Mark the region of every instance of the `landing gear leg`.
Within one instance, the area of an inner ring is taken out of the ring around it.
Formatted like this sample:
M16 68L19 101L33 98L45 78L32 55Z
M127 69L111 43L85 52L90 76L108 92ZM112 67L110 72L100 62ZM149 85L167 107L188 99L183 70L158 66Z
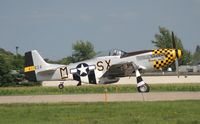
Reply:
M82 85L80 80L77 85L77 86L81 86Z
M60 82L60 84L58 86L59 89L63 89L64 87L64 82Z
M137 81L137 86L138 92L145 93L150 91L150 88L143 80L138 69L136 71L135 69Z

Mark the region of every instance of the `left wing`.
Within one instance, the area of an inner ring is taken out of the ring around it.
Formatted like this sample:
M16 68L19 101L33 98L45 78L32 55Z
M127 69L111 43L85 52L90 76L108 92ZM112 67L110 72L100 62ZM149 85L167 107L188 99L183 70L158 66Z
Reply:
M121 63L112 65L103 75L102 77L110 77L108 76L113 77L120 77L131 76L133 74L134 68L132 62L127 62L125 63Z

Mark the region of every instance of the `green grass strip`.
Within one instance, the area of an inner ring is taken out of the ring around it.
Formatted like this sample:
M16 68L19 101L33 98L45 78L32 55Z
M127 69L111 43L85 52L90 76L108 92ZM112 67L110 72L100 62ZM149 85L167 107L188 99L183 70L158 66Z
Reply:
M200 111L199 104L200 106L200 101L163 101L161 102L113 102L106 104L102 102L98 103L69 103L47 104L6 104L0 105L0 123L3 124L84 124L143 124L200 124Z
M121 93L129 93L138 92L137 89L136 85L88 85L86 86L78 86L80 87L74 86L68 86L61 90L56 87L22 87L4 88L0 88L0 96L11 95L9 96L18 95L49 95L68 94L81 94L100 93L104 93L104 90L107 89L108 91L108 93L114 93L116 92L116 88L118 88L118 92ZM180 91L200 91L200 84L159 84L160 85L156 84L154 85L150 85L150 92L160 92L175 91L173 92Z

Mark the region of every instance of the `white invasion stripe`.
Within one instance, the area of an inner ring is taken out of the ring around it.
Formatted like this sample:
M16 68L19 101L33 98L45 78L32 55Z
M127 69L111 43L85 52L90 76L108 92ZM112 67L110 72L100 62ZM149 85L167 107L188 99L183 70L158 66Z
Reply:
M137 70L135 70L136 76L137 77L141 76L139 71Z
M89 83L88 75L84 76L80 76L81 82L86 84L90 84Z
M142 82L137 83L137 87L139 87L145 84L144 81L140 81Z
M96 68L96 66L94 65L90 65L89 68L89 70L95 70Z
M70 69L70 73L73 74L77 72L77 69L75 67L74 69Z

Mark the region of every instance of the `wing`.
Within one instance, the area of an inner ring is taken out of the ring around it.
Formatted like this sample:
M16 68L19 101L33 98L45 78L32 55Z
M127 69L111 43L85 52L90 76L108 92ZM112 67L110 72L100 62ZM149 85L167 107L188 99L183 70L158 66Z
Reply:
M114 77L122 77L131 76L133 74L134 68L132 62L127 62L125 63L121 63L113 65L106 71L102 77L109 77L107 76Z

